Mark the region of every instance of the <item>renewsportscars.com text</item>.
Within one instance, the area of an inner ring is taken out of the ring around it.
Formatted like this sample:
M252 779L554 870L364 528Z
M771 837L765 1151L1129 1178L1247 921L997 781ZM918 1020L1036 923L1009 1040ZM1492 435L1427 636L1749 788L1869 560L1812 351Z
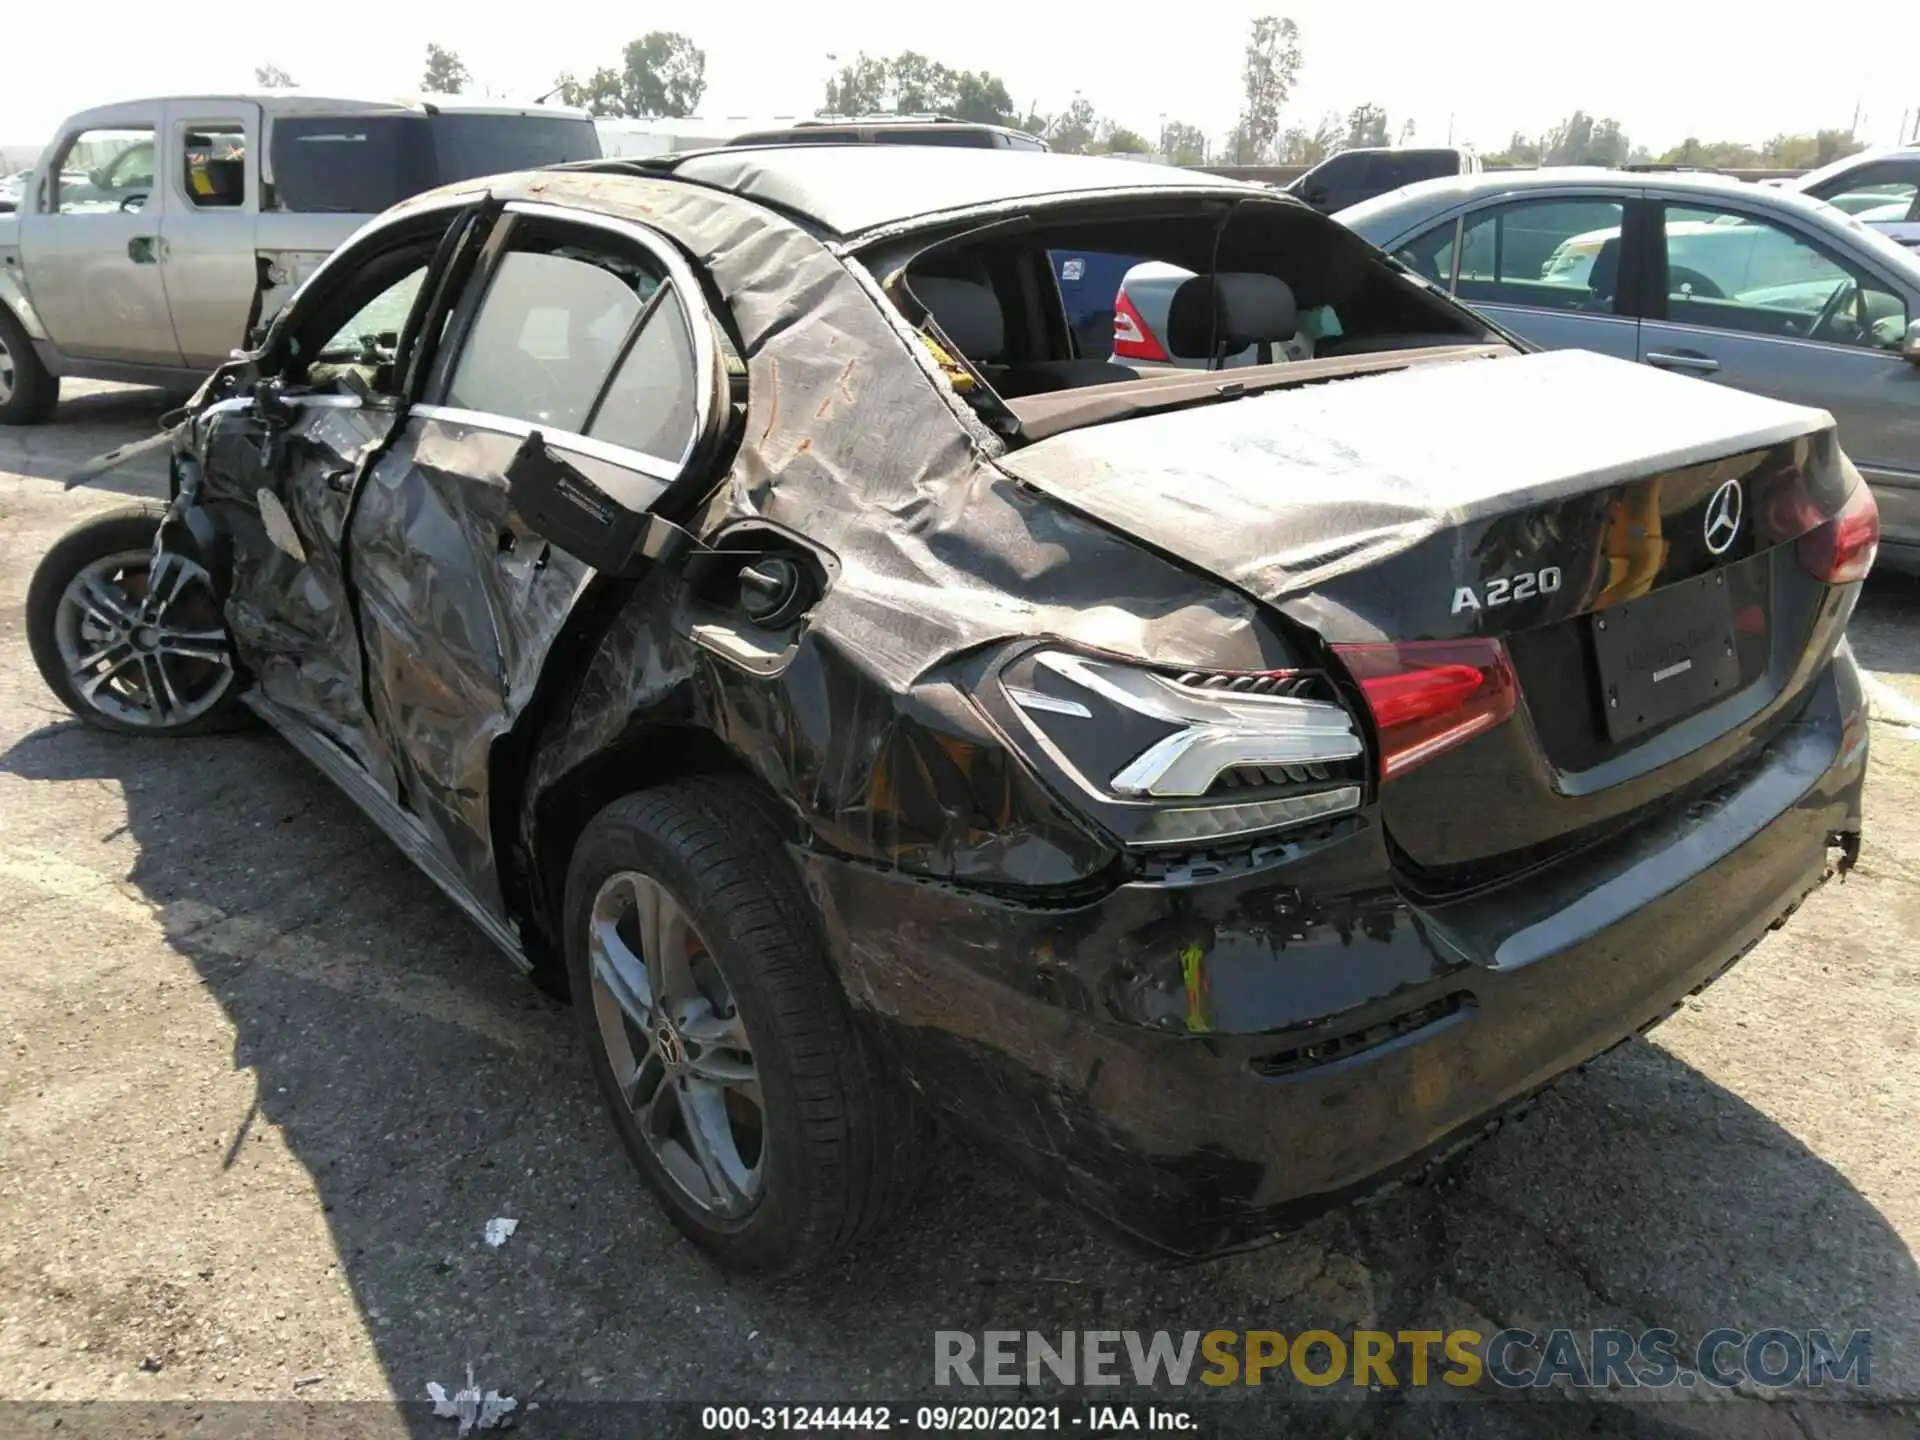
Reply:
M1285 1384L1402 1388L1473 1387L1485 1381L1507 1389L1563 1385L1575 1388L1728 1388L1749 1382L1767 1387L1846 1385L1865 1388L1871 1381L1872 1332L1855 1329L1836 1342L1824 1329L1769 1328L1753 1332L1717 1328L1687 1346L1675 1330L1503 1330L1487 1335L1475 1330L1231 1331L935 1331L933 1380L937 1386L1035 1386L1049 1378L1063 1385L1214 1386Z

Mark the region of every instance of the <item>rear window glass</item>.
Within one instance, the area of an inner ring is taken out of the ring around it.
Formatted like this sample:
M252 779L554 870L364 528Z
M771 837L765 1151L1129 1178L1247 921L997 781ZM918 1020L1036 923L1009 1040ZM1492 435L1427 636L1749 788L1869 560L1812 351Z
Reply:
M446 114L292 117L275 122L269 147L273 193L271 207L286 211L373 214L440 184L569 160L597 158L601 154L596 128L585 118Z
M898 128L879 131L876 137L877 143L892 144L906 144L963 148L995 148L995 137L992 132L949 129Z
M430 118L438 167L437 183L445 184L476 177L522 170L557 163L601 158L602 152L594 122L584 117L537 117L506 115L442 114Z

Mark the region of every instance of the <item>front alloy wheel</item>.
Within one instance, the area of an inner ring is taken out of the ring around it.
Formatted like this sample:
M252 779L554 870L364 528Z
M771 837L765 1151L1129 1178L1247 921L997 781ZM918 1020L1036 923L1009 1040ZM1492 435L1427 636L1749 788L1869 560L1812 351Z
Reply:
M101 729L123 734L182 736L229 728L236 721L234 660L218 604L205 569L184 557L154 550L154 535L165 512L161 506L141 505L93 517L62 536L37 567L28 591L27 620L30 646L45 682L78 718Z

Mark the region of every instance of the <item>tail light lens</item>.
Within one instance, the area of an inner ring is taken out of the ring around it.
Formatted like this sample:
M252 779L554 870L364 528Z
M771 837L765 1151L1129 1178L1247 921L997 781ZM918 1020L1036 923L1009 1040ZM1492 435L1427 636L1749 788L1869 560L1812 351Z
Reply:
M1866 482L1858 481L1840 513L1804 535L1796 542L1799 561L1808 572L1826 584L1843 584L1861 580L1870 572L1881 537L1877 505Z
M1168 363L1169 355L1140 315L1123 288L1115 298L1113 353L1116 358Z
M1511 717L1516 705L1517 683L1503 644L1493 639L1346 645L1333 647L1363 691L1380 739L1382 780L1391 779Z

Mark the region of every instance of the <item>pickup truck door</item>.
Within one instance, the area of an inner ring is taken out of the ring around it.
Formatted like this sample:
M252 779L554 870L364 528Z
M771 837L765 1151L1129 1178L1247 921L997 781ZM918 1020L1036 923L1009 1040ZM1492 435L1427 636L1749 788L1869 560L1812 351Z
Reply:
M177 368L183 363L168 305L161 229L166 210L165 188L156 184L156 151L164 120L164 104L151 102L91 111L71 122L49 151L19 220L21 257L26 289L56 349L76 357Z
M194 99L167 102L156 187L166 193L160 228L163 273L177 346L186 363L212 368L244 344L259 287L255 237L259 208L260 106L247 101Z

